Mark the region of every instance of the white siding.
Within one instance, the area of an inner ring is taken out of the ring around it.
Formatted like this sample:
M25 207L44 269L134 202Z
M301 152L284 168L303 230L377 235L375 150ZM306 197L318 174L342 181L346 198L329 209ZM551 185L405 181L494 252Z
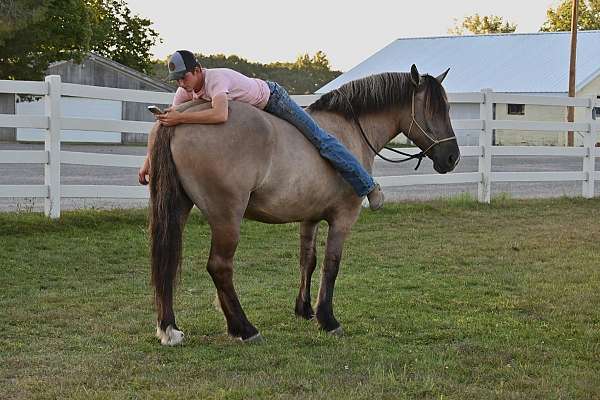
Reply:
M495 134L497 145L505 145L512 146L519 145L560 146L565 146L565 134L558 132L529 131L497 130ZM509 115L507 111L508 104L496 104L496 120L503 120L525 121L564 122L566 119L566 108L562 107L529 105L525 105L525 111L524 115Z
M61 110L64 117L78 117L121 120L122 111L121 106L121 101L78 98L61 97ZM66 142L121 143L121 132L84 131L70 130L61 130L61 141ZM37 100L39 101L23 102L16 103L16 115L44 115L44 99ZM37 142L44 141L45 133L44 129L22 128L17 128L17 141Z
M456 103L450 103L450 116L452 120L471 119L480 119L480 104ZM469 146L479 145L479 139L480 131L468 130L461 130L455 129L455 133L459 145Z

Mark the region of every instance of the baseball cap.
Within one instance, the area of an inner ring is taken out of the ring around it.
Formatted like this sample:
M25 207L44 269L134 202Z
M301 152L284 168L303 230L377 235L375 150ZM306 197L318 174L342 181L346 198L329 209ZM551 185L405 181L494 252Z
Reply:
M172 54L167 63L169 72L167 79L172 80L177 80L183 78L186 72L190 72L194 70L195 66L201 66L191 51L183 50L179 50Z

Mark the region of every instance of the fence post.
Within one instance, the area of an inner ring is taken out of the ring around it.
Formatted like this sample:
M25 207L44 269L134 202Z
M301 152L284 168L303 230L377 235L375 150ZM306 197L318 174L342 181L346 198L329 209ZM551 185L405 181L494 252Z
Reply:
M480 133L479 140L479 144L482 153L479 158L478 171L481 175L481 180L478 184L478 201L484 203L490 203L491 199L491 172L492 150L492 140L493 132L491 123L493 119L493 102L491 89L482 89L483 99L480 105L480 118L484 123L483 129Z
M57 75L45 76L45 81L48 87L48 92L45 97L45 114L48 118L48 124L47 134L45 138L45 150L48 154L48 161L44 168L45 174L45 184L49 190L48 197L45 199L44 214L52 219L56 219L60 217L60 200L61 196L60 183L60 129L61 112L60 108L61 90L61 77Z
M582 196L585 198L593 198L595 193L595 146L597 134L593 126L593 111L595 103L595 98L591 97L589 100L589 105L586 107L584 120L589 124L589 132L586 132L583 139L583 145L586 150L583 160L583 171L586 175L586 179L582 185Z

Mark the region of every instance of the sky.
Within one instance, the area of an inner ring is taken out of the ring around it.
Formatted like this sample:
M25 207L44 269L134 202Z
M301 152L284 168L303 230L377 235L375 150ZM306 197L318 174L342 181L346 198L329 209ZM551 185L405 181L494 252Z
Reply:
M557 5L560 0L458 0L446 1L419 0L415 1L383 0L252 0L213 0L209 1L187 0L126 0L132 12L153 21L153 27L164 41L151 49L155 57L163 59L176 50L187 49L197 53L236 55L254 62L294 61L298 55L308 53L312 55L319 50L325 52L333 68L343 71L347 71L396 39L414 37L445 36L450 28L467 16L477 13L481 15L498 15L517 25L517 33L537 32L546 18L546 10Z

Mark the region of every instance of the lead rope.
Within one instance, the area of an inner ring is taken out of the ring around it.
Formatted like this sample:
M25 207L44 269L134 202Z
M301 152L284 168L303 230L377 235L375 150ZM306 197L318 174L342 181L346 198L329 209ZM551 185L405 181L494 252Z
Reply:
M349 105L354 122L358 125L360 131L366 143L373 152L383 160L393 163L400 163L415 159L419 159L415 168L416 171L420 167L422 160L433 147L440 143L451 140L456 140L456 137L452 137L439 140L433 139L418 123L415 118L415 93L413 91L411 109L411 122L407 136L411 141L410 136L413 124L415 124L421 131L432 143L427 149L417 154L409 154L390 147L384 146L384 148L394 153L408 157L401 160L394 160L387 158L379 153L370 142L367 137L349 99L348 99L344 93L338 92L342 94Z

